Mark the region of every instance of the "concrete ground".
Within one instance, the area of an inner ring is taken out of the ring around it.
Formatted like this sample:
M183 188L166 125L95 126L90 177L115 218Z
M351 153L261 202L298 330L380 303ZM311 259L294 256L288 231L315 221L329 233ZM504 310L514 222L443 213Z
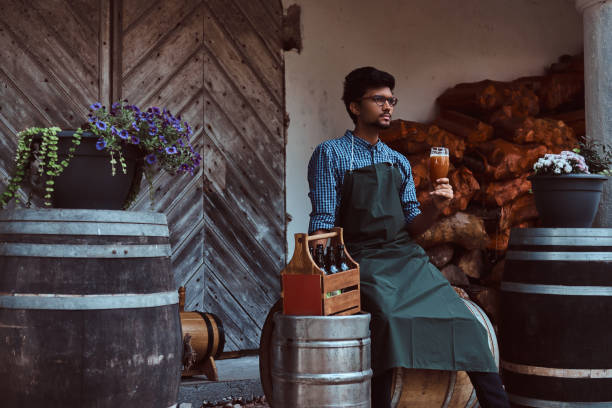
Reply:
M191 404L191 408L212 407L233 407L236 403L239 407L243 406L258 407L267 407L268 405L260 401L264 394L259 377L259 356L247 356L241 358L222 360L217 360L216 364L219 377L219 381L210 381L204 376L196 376L183 379L180 386L178 402L188 408L187 404ZM255 400L258 405L245 405Z

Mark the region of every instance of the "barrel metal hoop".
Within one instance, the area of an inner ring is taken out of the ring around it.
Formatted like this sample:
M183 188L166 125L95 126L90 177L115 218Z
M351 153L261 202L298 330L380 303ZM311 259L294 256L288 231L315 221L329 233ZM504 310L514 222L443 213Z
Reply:
M554 295L575 296L612 296L612 287L604 286L575 286L557 285L531 284L512 282L501 282L500 287L502 291L509 292L529 293L534 294Z
M612 406L612 401L602 402L576 402L554 401L523 397L511 393L507 393L508 397L511 402L525 406L540 408L607 408Z
M146 224L152 224L167 225L167 219L164 213L145 211L99 210L83 209L13 209L0 212L0 222L37 221L45 222L52 221L66 221L97 222L114 224L121 223Z
M145 308L164 306L178 304L178 293L174 291L142 294L107 294L85 295L51 294L31 294L27 293L5 294L0 294L0 307L11 309L15 309L58 310L91 310L114 309Z
M282 347L288 344L291 348L300 349L321 349L358 347L366 346L371 344L370 337L357 340L331 341L293 341L284 341L277 338L273 338L272 345Z
M372 369L366 369L368 370L347 373L319 374L293 374L282 371L278 371L272 370L272 376L278 381L282 382L297 383L319 385L323 383L328 384L338 384L361 383L372 377L373 373Z
M47 235L104 236L132 236L155 237L169 237L169 232L167 225L124 223L111 223L97 222L75 221L48 221L44 222L36 221L14 221L10 222L0 222L0 234L24 234Z
M594 247L601 247L612 246L612 237L608 236L603 237L591 236L549 236L545 237L541 236L523 236L514 239L511 243L511 245L522 245L545 246L565 246Z
M7 243L0 243L0 256L34 257L57 258L136 258L169 257L171 254L171 248L169 244L136 245L69 245L47 244Z
M517 373L526 375L543 376L549 377L568 378L612 378L612 369L577 369L555 368L536 366L512 363L507 361L502 361L501 365L503 369Z
M535 251L529 251L509 250L506 254L506 260L527 261L612 261L612 252L557 252Z

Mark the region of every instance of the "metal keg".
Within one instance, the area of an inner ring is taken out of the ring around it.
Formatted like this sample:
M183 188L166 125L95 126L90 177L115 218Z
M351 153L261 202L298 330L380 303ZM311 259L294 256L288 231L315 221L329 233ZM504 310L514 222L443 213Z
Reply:
M372 370L370 353L371 348L369 324L370 314L361 314L346 316L294 316L277 313L274 317L275 325L272 342L271 366L273 390L273 406L309 408L320 407L370 407Z

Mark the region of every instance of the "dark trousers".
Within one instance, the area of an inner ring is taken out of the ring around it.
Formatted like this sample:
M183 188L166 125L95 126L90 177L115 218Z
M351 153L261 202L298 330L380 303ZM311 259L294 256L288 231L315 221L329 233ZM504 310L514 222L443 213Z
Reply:
M499 374L490 372L467 372L468 375L475 389L479 403L482 408L510 408L509 400L506 393L503 388L501 379ZM384 374L372 378L372 408L390 408L391 394L392 376L393 370L387 370Z

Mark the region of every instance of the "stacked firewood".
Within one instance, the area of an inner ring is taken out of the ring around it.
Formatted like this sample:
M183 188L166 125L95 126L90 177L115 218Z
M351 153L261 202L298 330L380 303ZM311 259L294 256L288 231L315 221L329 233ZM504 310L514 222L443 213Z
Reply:
M447 90L437 98L439 113L434 122L425 124L400 120L393 121L391 127L382 133L381 138L391 147L406 155L411 164L418 198L422 205L429 203L430 180L428 174L429 149L433 146L449 147L451 166L448 174L456 196L439 221L419 238L419 242L426 250L431 260L454 285L466 288L474 300L480 304L495 323L498 313L498 287L503 269L503 259L508 243L511 228L531 227L537 226L538 216L527 178L535 161L546 153L556 153L574 148L584 135L584 76L582 55L562 57L541 76L520 78L510 82L486 80L480 82L460 84Z

